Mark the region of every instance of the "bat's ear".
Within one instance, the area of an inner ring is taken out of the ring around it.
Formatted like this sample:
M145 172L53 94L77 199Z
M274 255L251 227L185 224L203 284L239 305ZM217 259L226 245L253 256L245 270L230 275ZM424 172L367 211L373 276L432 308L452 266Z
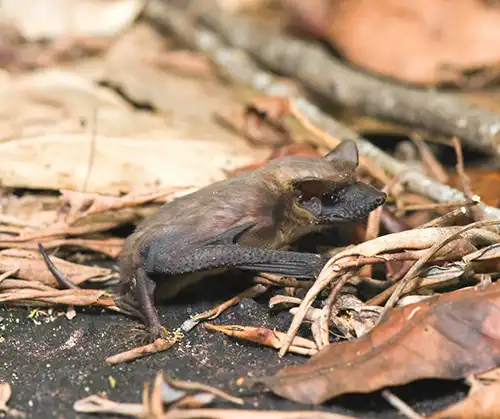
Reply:
M305 178L300 180L293 182L293 187L294 191L298 197L302 200L308 200L314 197L320 197L325 194L331 193L335 190L337 185L334 181L315 178Z
M343 161L357 167L359 163L359 153L358 148L354 140L350 139L345 139L326 155L323 158L329 161Z

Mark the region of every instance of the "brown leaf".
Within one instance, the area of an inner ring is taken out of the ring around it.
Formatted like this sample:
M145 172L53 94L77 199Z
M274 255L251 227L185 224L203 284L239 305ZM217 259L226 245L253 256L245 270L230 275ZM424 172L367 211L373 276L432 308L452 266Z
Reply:
M0 250L0 272L5 272L15 270L17 271L16 277L26 280L36 281L56 288L59 284L52 274L48 269L39 252L15 249ZM51 257L54 263L69 280L75 284L78 285L90 279L109 277L113 272L112 270L95 266L89 266L72 263L56 257Z
M106 255L113 258L117 257L122 249L124 240L117 238L110 238L106 239L71 239L51 240L43 243L46 249L51 249L66 246L72 246L84 249L92 250ZM38 245L36 241L20 242L8 242L0 241L0 248L11 248L27 250L34 250L38 249Z
M498 63L500 59L500 51L497 46L500 41L500 9L496 3L477 0L465 0L454 2L443 0L419 0L408 2L397 0L386 0L375 2L364 0L317 0L318 5L302 5L298 0L287 0L288 5L302 21L302 28L314 35L326 38L350 61L364 69L411 83L429 85L445 82L468 83L478 85L478 78L488 81L498 76Z
M263 96L254 98L245 106L241 105L232 107L229 109L217 112L216 116L222 123L229 126L234 130L242 134L253 144L259 146L267 146L280 147L284 145L292 143L291 133L283 122L283 117L289 113L288 108L288 102L285 98L272 96Z
M495 207L500 207L500 170L492 170L477 168L475 169L467 169L467 175L469 176L472 190L481 197L481 201L488 205ZM461 189L461 184L459 176L456 172L453 171L449 173L449 185L456 188Z
M169 73L148 63L145 56L159 44L163 47L163 38L150 27L145 39L140 39L140 30L135 27L112 45L98 77L60 69L40 70L23 74L18 77L8 77L0 83L0 149L3 159L0 171L3 186L42 189L68 189L119 195L130 191L163 186L200 186L226 178L223 169L229 169L263 158L266 150L255 150L243 139L223 128L213 120L212 112L224 103L233 103L229 90L216 80L196 80ZM140 103L151 103L159 112L142 111L135 108L112 89L101 85L97 80L120 87L128 97Z
M341 394L355 392L366 393L388 386L400 385L419 379L428 378L457 379L496 367L500 362L500 283L495 283L482 290L477 288L469 288L430 298L418 303L395 309L368 334L356 340L328 345L305 364L283 369L274 376L260 378L256 380L265 384L276 394L300 403L318 404Z
M210 61L206 55L201 53L190 51L164 51L157 54L151 59L151 63L161 68L175 71L184 76L209 77L214 77L214 70Z
M130 25L141 11L145 2L141 0L95 1L89 0L42 0L36 4L28 0L5 0L2 4L2 14L7 18L16 21L25 37L31 40L51 39L70 35L89 36L112 36L118 34ZM72 22L68 25L68 17Z
M132 361L139 358L152 354L168 350L176 343L178 339L174 336L172 339L168 339L158 338L153 342L149 344L143 346L137 347L127 351L108 357L105 360L107 364L114 365Z
M23 302L31 301L47 303L54 305L58 305L93 306L109 308L116 308L114 301L106 297L106 292L102 290L82 289L60 290L45 291L37 290L22 289L0 294L0 302Z
M0 383L0 412L3 412L7 410L7 404L11 397L12 393L11 387L9 383Z
M265 346L269 346L277 349L281 348L284 339L286 334L280 331L272 330L262 326L260 327L233 325L228 325L222 326L205 323L205 327L210 330L221 332L227 335L251 341ZM315 343L307 339L297 336L296 335L290 347L290 352L292 352L304 355L311 355L317 353L317 348Z
M169 187L152 190L154 191L139 193L135 192L131 192L126 195L120 197L98 194L81 192L69 190L61 190L61 200L70 207L67 219L68 224L72 224L82 218L91 215L113 210L118 210L124 208L136 206L173 194L172 193L190 189L188 187Z
M150 25L144 23L136 25L116 42L107 55L105 80L118 87L135 102L148 104L154 107L158 116L163 116L163 127L156 132L158 140L151 158L157 159L156 163L146 161L143 154L128 163L136 166L135 160L140 164L141 172L150 172L157 168L156 177L163 178L167 175L173 176L169 182L160 182L165 186L192 185L200 186L225 178L224 171L264 158L268 150L254 148L244 138L224 128L214 119L213 114L223 107L234 107L236 102L232 89L226 87L215 78L196 79L187 77L152 66L148 61L164 49L164 38ZM140 147L135 148L135 153L141 152L148 142L144 137ZM158 148L161 144L165 145L163 151Z

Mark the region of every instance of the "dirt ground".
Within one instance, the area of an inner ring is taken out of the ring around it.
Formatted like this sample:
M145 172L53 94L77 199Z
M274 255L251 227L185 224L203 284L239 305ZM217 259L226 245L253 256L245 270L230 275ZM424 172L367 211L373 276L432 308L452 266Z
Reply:
M306 361L304 357L289 355L281 361L275 350L230 338L199 326L189 333L183 341L169 351L150 356L125 365L109 366L104 363L105 357L132 347L130 328L134 325L133 319L103 311L78 310L76 317L69 321L64 315L47 324L42 317L37 325L29 316L28 308L1 308L0 334L5 340L0 346L2 353L0 379L11 383L13 395L9 406L25 412L27 417L56 418L93 417L89 415L77 415L72 408L74 401L92 394L105 393L111 400L123 402L140 402L143 383L152 381L160 369L173 378L197 381L219 387L233 394L244 397L246 409L277 409L288 410L311 409L278 398L259 389L241 389L234 383L239 376L271 374L285 365ZM429 413L450 404L465 394L465 386L444 381L425 381L393 390L421 414ZM258 301L245 300L213 322L223 324L260 325L285 330L290 321L289 313L269 314L266 307L269 296L263 296ZM402 417L379 394L371 395L352 395L341 397L321 409L369 419ZM190 295L194 302L181 301L159 307L162 322L172 328L178 327L188 315L210 308L214 302ZM208 281L199 289L204 295L211 287ZM117 380L114 389L110 384L110 376ZM225 403L219 407L233 407Z

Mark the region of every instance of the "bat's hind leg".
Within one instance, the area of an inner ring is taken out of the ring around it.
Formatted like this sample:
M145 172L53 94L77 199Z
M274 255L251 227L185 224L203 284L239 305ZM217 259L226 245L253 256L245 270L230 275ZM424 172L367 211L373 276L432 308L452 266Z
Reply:
M138 267L136 271L135 282L136 280L135 289L135 299L137 303L144 322L147 326L149 332L154 339L161 337L165 333L165 329L161 324L157 311L154 304L154 300L155 282L150 279L142 267Z

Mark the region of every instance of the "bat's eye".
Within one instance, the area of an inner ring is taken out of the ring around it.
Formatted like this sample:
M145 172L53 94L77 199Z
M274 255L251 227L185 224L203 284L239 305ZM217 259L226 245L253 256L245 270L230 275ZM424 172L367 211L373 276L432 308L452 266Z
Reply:
M338 201L339 197L337 195L329 193L330 194L324 194L323 197L328 203L329 204L333 204Z

